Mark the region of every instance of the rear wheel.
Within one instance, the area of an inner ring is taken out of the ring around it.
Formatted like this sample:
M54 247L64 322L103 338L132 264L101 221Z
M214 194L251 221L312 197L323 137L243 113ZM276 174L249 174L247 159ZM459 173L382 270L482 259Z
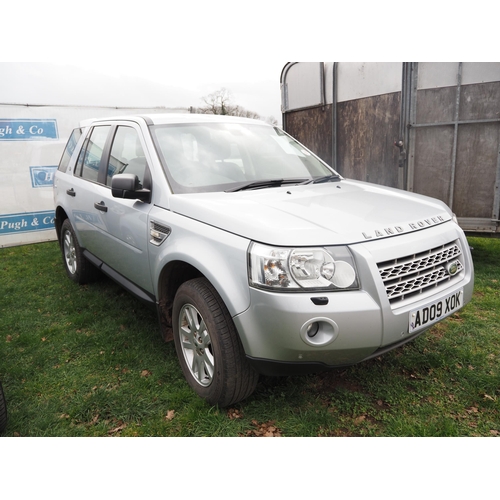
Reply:
M79 284L84 284L95 279L98 270L85 258L81 249L70 221L66 218L61 227L60 244L63 260L68 277L73 281Z
M174 300L173 313L174 343L184 376L196 393L211 405L228 406L244 399L252 393L257 385L258 375L249 365L231 317L224 303L212 285L204 278L197 278L184 283L178 290Z

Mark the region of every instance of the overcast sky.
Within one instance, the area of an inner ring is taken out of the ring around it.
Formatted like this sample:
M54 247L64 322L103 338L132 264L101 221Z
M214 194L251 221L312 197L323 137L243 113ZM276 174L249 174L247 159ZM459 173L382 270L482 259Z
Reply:
M231 93L233 102L264 117L273 116L281 122L280 74L290 54L289 47L280 39L281 23L286 21L289 2L254 0L248 4L214 0L209 2L200 0L120 2L105 0L89 0L76 4L55 0L37 2L27 1L20 3L12 2L2 7L0 23L0 103L184 107L203 105L201 98L225 86Z
M196 107L202 104L201 98L223 87L231 92L234 103L265 117L272 116L281 122L280 74L287 61L401 61L498 60L496 16L484 14L489 10L479 0L464 15L453 2L432 3L421 0L418 10L395 1L327 3L322 0L311 0L300 4L282 0L253 0L247 3L210 0L117 2L106 0L87 0L78 4L69 4L63 0L9 2L3 6L0 21L0 97L0 103L130 106Z
M187 60L183 61L167 60L157 64L150 62L134 62L129 64L121 62L73 62L69 63L55 62L0 62L0 103L115 106L159 107L195 107L203 105L202 97L226 87L231 93L233 103L255 112L264 118L270 116L280 120L280 73L286 61L279 60L255 61L233 60L230 65L225 61Z

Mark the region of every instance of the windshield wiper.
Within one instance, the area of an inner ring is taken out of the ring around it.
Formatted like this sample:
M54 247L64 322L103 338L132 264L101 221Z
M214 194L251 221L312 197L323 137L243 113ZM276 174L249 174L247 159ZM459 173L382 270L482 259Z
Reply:
M305 182L305 184L313 184L324 183L334 181L339 181L343 178L338 174L332 174L320 177Z
M299 184L304 183L305 179L270 179L268 180L256 181L248 183L233 189L226 190L225 192L234 192L246 190L267 188L268 187L277 187L281 186L285 184Z

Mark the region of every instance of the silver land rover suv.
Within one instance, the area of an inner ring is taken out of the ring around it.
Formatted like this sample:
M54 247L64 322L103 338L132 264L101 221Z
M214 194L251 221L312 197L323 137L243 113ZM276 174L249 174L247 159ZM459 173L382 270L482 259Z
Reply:
M431 326L466 305L473 293L473 266L467 242L450 209L440 201L394 189L344 179L303 146L279 129L255 120L209 115L151 115L93 120L81 124L71 135L54 179L56 228L68 277L79 284L89 280L98 268L158 311L163 338L174 341L182 370L191 387L211 404L226 406L248 397L256 387L259 373L269 375L307 373L356 363L378 356L415 338Z

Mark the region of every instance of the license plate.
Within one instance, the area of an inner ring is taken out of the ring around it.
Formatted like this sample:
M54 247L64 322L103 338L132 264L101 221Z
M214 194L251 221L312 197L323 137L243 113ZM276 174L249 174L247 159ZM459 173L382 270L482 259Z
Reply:
M409 333L428 327L450 315L459 309L463 306L463 289L462 289L447 296L442 299L410 312L409 317Z

